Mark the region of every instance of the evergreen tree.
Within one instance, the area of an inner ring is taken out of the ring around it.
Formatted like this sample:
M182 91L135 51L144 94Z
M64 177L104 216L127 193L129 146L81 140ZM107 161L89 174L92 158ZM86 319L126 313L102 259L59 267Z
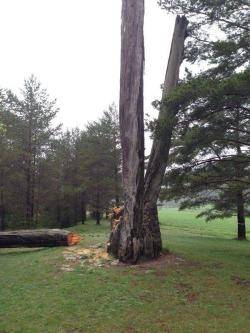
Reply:
M246 235L245 226L245 217L249 200L249 97L250 93L249 88L250 79L249 72L249 29L247 15L249 4L245 1L195 1L168 0L160 2L162 6L173 13L185 13L191 23L190 35L186 55L186 59L189 67L186 78L180 86L165 103L169 108L179 109L179 123L175 130L175 140L172 152L172 158L173 166L166 180L164 193L172 197L183 199L181 206L183 208L211 203L212 207L201 214L209 219L234 215L238 215L238 239L245 239ZM192 64L200 62L205 69L199 73L192 74ZM214 41L214 30L220 38Z
M24 195L23 189L21 185L24 181L24 174L22 170L22 149L20 137L20 131L23 127L23 125L19 118L12 112L8 102L7 91L1 93L0 98L0 106L1 110L0 115L0 121L2 125L0 135L0 152L1 150L0 159L0 226L3 230L15 216L19 221L20 226L24 219L23 208L25 203L23 199Z
M100 120L88 124L85 131L82 132L80 140L78 142L78 158L79 162L82 187L84 189L85 197L96 220L97 224L99 224L103 212L109 207L112 200L116 202L120 201L120 159L119 134L116 111L115 111L114 107L110 107L109 111L104 112L103 116Z
M10 104L13 108L15 113L22 123L22 127L20 130L20 136L23 152L23 168L26 180L25 182L26 214L26 221L27 225L32 226L37 219L39 214L39 170L40 162L49 146L51 140L57 133L59 127L53 127L52 123L58 111L55 100L50 100L46 90L41 87L41 83L32 75L29 79L24 81L24 87L21 92L23 98L19 98L10 92L8 98Z
M94 212L99 224L103 211L108 209L110 204L118 203L121 199L121 182L120 169L121 157L117 111L114 105L110 106L98 121L89 124L83 132L77 129L60 132L51 125L55 113L54 102L49 102L48 97L44 90L41 94L40 84L36 85L37 81L33 77L31 83L26 81L25 96L23 100L19 99L10 91L2 91L0 97L0 121L1 125L0 140L0 229L6 228L51 227L68 227L86 220L86 214L87 208ZM29 203L32 207L32 222L27 220L27 197L27 193L30 199Z
M250 37L249 32L249 13L250 5L248 0L236 0L232 1L226 0L159 0L158 3L170 13L185 15L189 21L189 41L186 48L185 54L186 58L190 64L200 62L207 66L212 66L207 73L222 76L232 74L236 69L249 63L249 41Z
M42 212L43 220L52 225L52 226L67 227L77 224L80 219L78 193L77 185L75 180L78 175L76 165L76 143L77 139L80 134L78 130L67 131L61 135L52 141L51 147L46 154L46 158L42 160L40 177L41 189L41 194Z
M245 225L245 216L249 214L247 207L249 203L250 171L249 165L250 159L250 143L249 138L250 116L249 111L245 104L249 102L249 94L250 72L246 72L229 77L231 78L219 82L211 81L206 81L206 88L199 86L202 91L208 90L199 103L196 99L194 104L186 103L190 114L184 118L185 124L181 124L176 134L172 156L173 168L167 174L164 193L168 197L182 200L181 209L197 206L211 205L209 209L205 210L200 216L206 215L208 220L215 218L221 218L234 215L238 215L238 238L243 240L246 236Z

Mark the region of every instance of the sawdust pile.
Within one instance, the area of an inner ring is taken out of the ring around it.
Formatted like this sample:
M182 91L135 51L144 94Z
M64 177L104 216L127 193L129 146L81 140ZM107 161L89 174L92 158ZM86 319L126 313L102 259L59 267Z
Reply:
M117 265L119 262L109 255L106 250L103 246L97 246L99 245L88 248L68 248L63 252L63 256L66 263L62 266L62 271L73 271L76 266L84 266L101 267L108 266Z

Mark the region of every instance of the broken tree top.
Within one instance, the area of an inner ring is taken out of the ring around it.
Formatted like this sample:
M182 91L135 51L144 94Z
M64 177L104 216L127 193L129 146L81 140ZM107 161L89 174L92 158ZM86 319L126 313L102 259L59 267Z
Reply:
M0 232L0 248L19 247L47 247L66 246L70 246L77 245L80 241L80 236L71 232L66 230L56 229L41 229L39 230L22 230L16 231Z

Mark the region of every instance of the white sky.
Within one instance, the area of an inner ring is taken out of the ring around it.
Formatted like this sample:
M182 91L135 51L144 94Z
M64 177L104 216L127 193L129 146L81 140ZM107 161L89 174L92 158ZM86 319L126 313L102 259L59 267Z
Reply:
M118 105L119 87L120 33L120 22L121 0L0 0L0 8L1 12L0 25L1 36L0 41L1 48L0 59L0 87L13 89L17 94L22 85L23 80L33 73L37 76L52 97L57 97L59 110L58 121L63 123L64 127L78 127L83 128L87 121L97 119L105 108L114 101ZM146 52L145 85L145 112L157 117L157 113L151 106L152 101L160 98L161 94L160 86L164 78L174 23L174 17L169 15L158 7L157 0L146 0L145 36Z

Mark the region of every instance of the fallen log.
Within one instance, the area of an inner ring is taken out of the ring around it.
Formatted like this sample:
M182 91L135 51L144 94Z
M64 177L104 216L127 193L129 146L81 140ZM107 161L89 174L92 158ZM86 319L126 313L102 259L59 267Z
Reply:
M0 232L0 248L23 247L47 247L68 246L72 246L78 244L80 241L80 237L76 234L69 231L58 229L41 229L39 230L22 230L14 231Z

